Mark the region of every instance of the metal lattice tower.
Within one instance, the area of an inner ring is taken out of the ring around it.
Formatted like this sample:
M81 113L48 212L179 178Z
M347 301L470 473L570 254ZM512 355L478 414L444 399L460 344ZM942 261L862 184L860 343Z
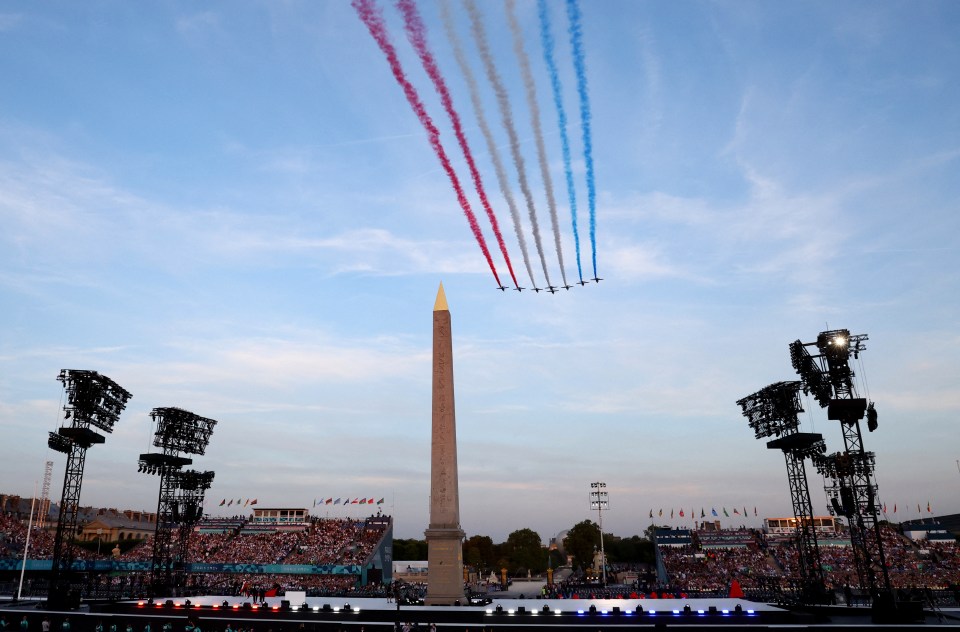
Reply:
M804 392L814 395L821 407L827 408L828 419L840 422L844 441L844 452L818 458L814 461L818 469L829 481L826 491L832 502L831 512L844 514L848 519L855 564L861 587L875 594L879 586L877 578L882 578L883 588L889 592L890 584L878 518L877 487L873 480L875 456L864 449L860 420L866 416L871 431L876 428L876 412L872 403L858 396L853 382L854 374L848 363L851 353L856 359L865 348L866 335L852 335L845 329L820 332L815 343L803 343L798 340L790 345L791 362L803 381ZM806 348L815 346L819 354L811 355Z
M70 543L76 537L80 495L87 449L93 445L105 442L105 437L91 429L91 425L110 434L131 395L109 378L94 371L62 370L57 378L64 386L67 400L63 407L64 419L72 419L70 426L64 426L49 434L48 441L49 448L67 454L64 482L54 543L53 558L47 603L55 607L72 607L77 600L68 597L73 556Z
M824 579L805 464L805 459L823 454L827 450L821 434L799 432L798 413L803 412L799 396L801 382L791 381L772 384L737 402L758 439L773 436L780 437L767 443L768 449L780 449L784 454L794 516L796 520L795 540L798 553L798 572L803 591L800 597L803 602L820 602L825 592Z
M44 476L43 480L40 503L38 514L37 526L39 530L44 530L49 513L50 501L49 495L54 462L47 460L45 464Z
M154 408L150 415L156 425L153 444L161 449L160 453L140 454L139 471L161 476L151 570L151 596L163 596L184 586L186 557L193 527L201 516L204 492L212 483L215 473L183 470L184 466L192 464L192 459L180 453L203 454L217 422L178 408Z

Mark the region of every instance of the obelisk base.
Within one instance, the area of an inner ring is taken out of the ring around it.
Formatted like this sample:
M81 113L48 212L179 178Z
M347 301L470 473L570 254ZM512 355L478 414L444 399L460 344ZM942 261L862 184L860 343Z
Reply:
M428 547L428 570L427 593L424 605L454 605L458 602L462 605L467 605L464 590L462 544L465 533L461 528L429 528L424 532Z

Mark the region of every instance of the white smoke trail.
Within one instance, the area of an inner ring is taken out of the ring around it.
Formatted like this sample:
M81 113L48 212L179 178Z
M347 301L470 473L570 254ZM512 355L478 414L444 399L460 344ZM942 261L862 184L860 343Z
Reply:
M487 76L494 90L501 116L502 123L508 135L512 159L516 168L520 187L525 199L531 223L535 243L542 266L547 285L551 283L545 260L535 207L527 178L523 157L520 151L520 145L513 119L512 111L506 90L494 64L481 14L474 0L462 0L471 20L471 30L482 59Z
M448 0L440 3L442 21L448 38L453 48L456 61L467 83L479 126L488 148L501 192L508 205L522 255L532 286L536 285L530 261L525 237L522 228L520 215L508 180L503 162L488 123L475 76L466 58L461 41L456 31L450 11Z
M536 143L539 166L544 185L552 226L557 255L564 287L567 283L560 237L559 224L554 196L552 180L549 171L544 140L542 131L540 109L537 101L536 88L528 56L525 50L521 28L516 18L515 11L515 0L506 0L506 7L509 26L513 37L513 48L519 62Z

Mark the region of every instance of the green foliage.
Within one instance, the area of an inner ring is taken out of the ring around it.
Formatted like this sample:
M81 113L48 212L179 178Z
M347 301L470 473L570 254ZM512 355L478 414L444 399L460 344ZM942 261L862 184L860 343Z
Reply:
M574 568L588 568L593 562L594 551L600 547L600 531L598 526L590 520L585 520L575 525L568 532L564 542L564 550L573 557Z
M604 546L608 560L612 563L654 563L655 557L652 542L637 535L626 538L617 537L610 534L604 534Z
M467 539L463 546L464 562L478 571L488 573L491 569L495 570L495 563L498 558L493 541L489 536L474 535Z
M426 540L408 539L393 539L393 559L400 561L426 561L428 558L428 550Z
M527 527L513 532L508 537L504 551L508 560L508 570L513 574L522 573L528 571L532 573L542 573L547 567L547 553L543 547L539 534Z
M486 577L493 571L499 578L501 568L506 567L510 575L522 575L529 571L533 574L542 574L546 571L548 563L555 569L566 564L566 559L556 551L550 552L543 545L540 535L531 529L525 528L510 533L505 543L495 544L489 536L473 535L463 542L463 562ZM564 543L565 552L574 556L574 565L586 568L593 563L594 550L600 547L599 527L589 519L576 525L569 531ZM654 561L652 543L638 535L624 538L604 533L604 544L609 562L629 563ZM424 561L428 559L428 548L425 540L409 539L393 539L393 559L401 561Z

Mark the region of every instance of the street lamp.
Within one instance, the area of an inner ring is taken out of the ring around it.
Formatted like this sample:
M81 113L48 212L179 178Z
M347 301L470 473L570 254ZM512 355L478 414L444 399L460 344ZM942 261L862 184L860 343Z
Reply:
M606 486L606 482L591 482L590 502L591 508L598 510L598 520L600 533L601 551L602 586L606 586L607 582L606 573L606 562L602 524L602 511L609 508L608 494L605 490Z

